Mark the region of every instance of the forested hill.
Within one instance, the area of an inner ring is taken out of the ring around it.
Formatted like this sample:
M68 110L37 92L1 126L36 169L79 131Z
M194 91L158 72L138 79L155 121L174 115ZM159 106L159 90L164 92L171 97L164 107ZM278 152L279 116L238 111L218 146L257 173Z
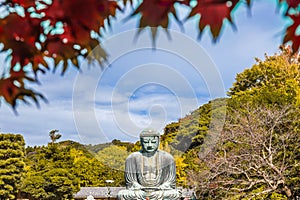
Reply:
M96 153L102 150L111 146L112 145L116 145L121 147L125 147L126 148L128 152L130 152L134 146L134 144L129 142L123 142L119 140L115 139L113 140L111 141L113 142L100 144L94 145L85 145L84 147L90 151Z
M208 102L184 117L175 122L168 124L164 129L164 133L161 138L162 146L164 148L166 148L174 154L179 153L185 153L192 149L195 149L202 145L205 137L206 136L210 126L212 125L212 117L216 118L219 112L219 116L225 116L226 112L227 98L220 98Z
M124 165L126 157L128 156L134 144L117 140L113 140L111 143L95 145L85 145L72 141L68 141L52 142L45 146L27 147L23 159L25 166L22 175L22 184L18 186L23 196L32 199L72 199L72 195L79 190L80 187L97 186L103 187L107 186L106 180L114 180L113 186L124 186Z

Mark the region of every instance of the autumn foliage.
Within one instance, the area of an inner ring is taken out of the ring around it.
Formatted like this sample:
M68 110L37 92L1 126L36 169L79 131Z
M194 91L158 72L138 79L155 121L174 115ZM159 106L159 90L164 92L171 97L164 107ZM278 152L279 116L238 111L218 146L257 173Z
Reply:
M28 87L28 82L34 82L38 83L38 77L40 73L44 73L50 70L55 70L58 66L62 66L62 75L67 69L70 63L79 68L78 58L82 57L90 59L95 59L101 64L107 60L107 56L100 43L101 31L111 25L111 19L116 16L116 12L122 12L126 4L130 4L133 8L132 14L128 18L135 16L139 16L139 28L151 27L153 38L155 38L158 27L168 28L170 20L175 20L180 24L192 18L197 15L201 16L198 22L200 35L206 27L209 27L214 40L218 40L225 21L229 21L234 26L232 16L235 9L241 4L251 5L252 0L145 0L141 1L127 0L114 1L110 0L75 0L71 1L55 0L50 1L46 0L4 0L0 5L0 9L4 11L0 20L0 43L2 43L2 47L1 51L8 55L9 66L1 66L5 72L0 79L0 96L15 109L18 101L23 101L27 103L29 99L33 100L38 106L39 99L45 99L42 95ZM280 0L277 4L287 6L283 14L293 20L292 24L286 28L284 35L283 43L291 43L294 52L298 51L300 44L300 35L296 32L300 22L299 6L300 4L299 0ZM190 11L189 16L178 16L178 9L182 6L189 7ZM98 54L90 54L96 46L99 46ZM51 59L54 61L54 66L49 64Z

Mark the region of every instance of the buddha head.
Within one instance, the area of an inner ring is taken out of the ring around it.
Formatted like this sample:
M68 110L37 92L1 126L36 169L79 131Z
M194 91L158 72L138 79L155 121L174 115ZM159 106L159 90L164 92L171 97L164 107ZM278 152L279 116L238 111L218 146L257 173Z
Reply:
M160 136L160 134L156 131L152 129L144 129L140 134L140 140L142 148L142 151L146 153L152 153L156 152L159 146Z

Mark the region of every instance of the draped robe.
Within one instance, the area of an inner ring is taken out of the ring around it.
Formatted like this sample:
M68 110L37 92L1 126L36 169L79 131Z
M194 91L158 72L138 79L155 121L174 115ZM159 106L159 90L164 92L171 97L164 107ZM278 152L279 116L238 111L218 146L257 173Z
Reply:
M166 152L158 150L153 154L155 155L148 156L145 153L139 152L132 153L126 160L125 167L125 172L126 190L121 190L118 194L118 199L123 200L131 200L136 199L140 200L145 199L153 200L172 199L179 199L180 195L179 191L175 189L176 179L176 168L174 160L172 156Z

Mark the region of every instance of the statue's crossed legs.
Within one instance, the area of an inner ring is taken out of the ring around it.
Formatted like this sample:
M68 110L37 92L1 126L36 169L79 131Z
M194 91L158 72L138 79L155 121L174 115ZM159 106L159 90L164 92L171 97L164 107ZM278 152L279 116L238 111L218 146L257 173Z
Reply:
M179 199L181 195L180 191L175 189L161 190L134 190L127 189L119 191L118 195L118 199L121 200L175 200Z

